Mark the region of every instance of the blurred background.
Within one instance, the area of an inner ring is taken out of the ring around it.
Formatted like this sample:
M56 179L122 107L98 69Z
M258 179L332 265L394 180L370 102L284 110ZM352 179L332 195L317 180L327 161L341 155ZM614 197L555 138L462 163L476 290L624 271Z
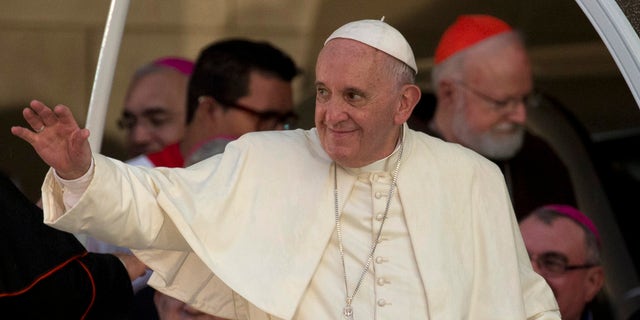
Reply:
M640 178L640 110L608 49L576 1L566 0L515 1L511 0L408 0L398 1L376 0L165 0L133 0L130 4L111 91L101 153L123 160L123 133L116 125L130 78L137 67L160 56L177 55L195 59L201 48L213 41L233 36L269 41L289 53L304 72L295 82L295 102L302 117L301 128L313 126L314 80L315 58L325 38L337 27L352 20L381 18L401 31L413 46L419 68L419 84L426 90L430 89L429 77L434 49L442 31L461 13L488 13L500 17L524 33L532 57L536 87L551 97L547 103L560 107L587 145L588 154L570 161L593 161L607 201L615 207L617 217L638 215L636 196L640 190L635 188ZM11 135L10 127L17 124L25 125L20 112L33 99L39 99L52 106L59 103L70 106L82 126L85 122L104 29L111 2L106 0L23 0L3 2L0 12L0 170L7 172L31 199L37 200L42 179L47 169L28 144ZM636 14L632 21L637 34L640 5L636 0L617 1L626 14ZM631 254L636 260L639 253L631 247ZM637 270L630 280L637 282ZM549 118L541 117L538 122L548 122ZM586 189L597 187L587 182ZM613 233L621 226L613 224Z

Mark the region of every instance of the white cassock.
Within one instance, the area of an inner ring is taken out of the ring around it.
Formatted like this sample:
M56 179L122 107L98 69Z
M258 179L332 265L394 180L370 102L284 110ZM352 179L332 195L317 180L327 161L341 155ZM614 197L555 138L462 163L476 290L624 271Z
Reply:
M133 248L137 256L155 271L149 284L165 293L183 300L208 313L239 319L337 319L341 317L346 295L335 224L333 163L321 146L315 129L250 133L227 145L225 152L185 169L151 169L128 166L118 161L95 154L93 177L85 193L76 201L70 195L84 190L64 191L70 211L65 209L63 189L50 171L42 188L46 222L57 228L72 232L86 232L99 239ZM355 319L560 319L553 294L545 281L532 270L500 171L493 163L467 149L412 130L404 125L404 149L397 179L397 189L370 269L353 301ZM390 156L363 168L338 168L338 190L349 292L353 292L380 222L379 215L384 209L398 150Z

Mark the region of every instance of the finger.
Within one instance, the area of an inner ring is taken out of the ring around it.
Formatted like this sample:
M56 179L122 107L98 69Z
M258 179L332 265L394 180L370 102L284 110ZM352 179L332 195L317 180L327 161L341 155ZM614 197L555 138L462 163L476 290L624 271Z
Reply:
M37 113L44 126L49 126L53 125L57 123L57 118L52 109L47 106L43 103L37 100L32 100L30 105L33 110Z
M18 126L15 126L11 127L11 133L16 136L24 140L33 146L34 136L37 135L33 132L23 127Z
M30 107L35 113L39 115L41 113L47 110L50 110L50 108L48 107L42 102L38 100L32 100L29 105Z
M72 134L71 136L72 140L72 144L75 146L80 146L87 141L90 134L89 130L87 129L80 129Z
M53 115L52 111L43 103L37 100L32 100L30 103L30 107L25 109L23 112L23 115L27 121L35 131L42 131L43 127L47 125L46 118Z
M66 126L71 125L75 127L79 127L71 111L67 106L59 104L55 106L53 110L56 120L57 121L59 121Z
M25 108L24 110L23 108L23 116L24 118L34 131L38 132L37 131L44 127L44 124L39 115L29 108Z

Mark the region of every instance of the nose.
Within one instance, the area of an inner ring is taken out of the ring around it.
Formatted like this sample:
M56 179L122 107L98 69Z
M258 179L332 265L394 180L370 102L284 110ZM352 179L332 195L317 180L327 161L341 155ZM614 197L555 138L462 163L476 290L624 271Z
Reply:
M134 144L144 144L149 143L153 135L151 131L148 126L140 123L138 123L129 129L129 137L130 141Z
M526 105L524 100L519 100L516 105L511 108L514 108L510 110L508 114L508 118L511 122L519 124L524 125L526 121L527 115Z
M345 110L347 104L340 101L332 100L322 104L325 111L324 118L325 122L329 124L333 124L338 123L347 119L348 119L348 114Z

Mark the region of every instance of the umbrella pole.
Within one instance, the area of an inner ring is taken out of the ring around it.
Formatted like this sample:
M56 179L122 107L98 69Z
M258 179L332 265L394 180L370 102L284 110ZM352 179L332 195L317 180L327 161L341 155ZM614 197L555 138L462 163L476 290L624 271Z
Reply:
M130 0L112 0L105 28L99 55L88 111L86 122L86 128L91 131L89 142L93 151L99 153L101 149L105 121L115 68L117 63L117 58L126 19Z

